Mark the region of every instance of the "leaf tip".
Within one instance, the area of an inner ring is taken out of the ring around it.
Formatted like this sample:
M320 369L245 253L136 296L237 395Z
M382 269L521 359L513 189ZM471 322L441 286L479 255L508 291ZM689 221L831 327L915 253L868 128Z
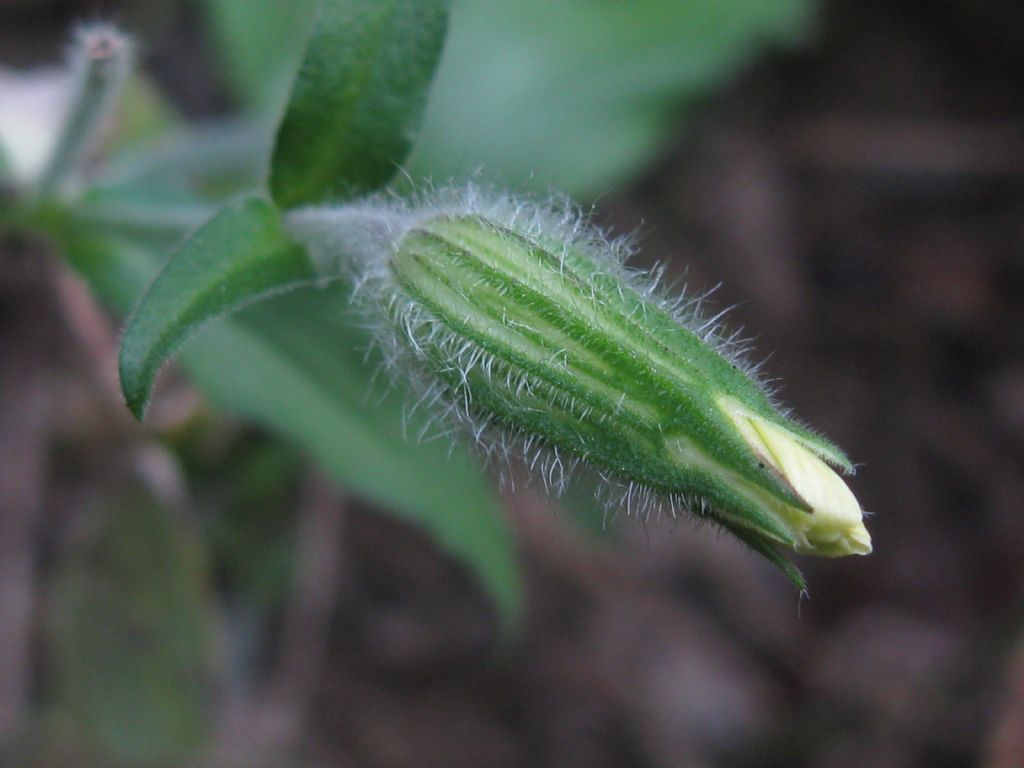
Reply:
M125 354L123 346L119 362L119 378L121 390L128 408L135 418L141 422L144 418L154 380L154 373L148 370L146 366L129 354Z
M157 373L166 358L147 346L138 322L138 313L129 322L122 336L118 362L118 375L122 395L129 410L138 421L143 421L151 396Z

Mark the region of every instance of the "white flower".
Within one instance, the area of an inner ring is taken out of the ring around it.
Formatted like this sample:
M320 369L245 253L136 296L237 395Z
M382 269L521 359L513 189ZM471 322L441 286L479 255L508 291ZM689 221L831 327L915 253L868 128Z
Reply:
M863 522L863 513L857 500L841 477L810 449L814 446L795 434L752 413L730 398L723 398L719 405L733 421L753 451L790 486L811 510L807 512L785 503L770 495L751 488L793 533L798 543L796 551L826 556L865 555L872 551L871 538Z
M28 72L16 72L0 68L0 151L6 164L6 171L16 185L24 185L38 178L52 154L68 109L72 84L70 75L63 70L53 69Z

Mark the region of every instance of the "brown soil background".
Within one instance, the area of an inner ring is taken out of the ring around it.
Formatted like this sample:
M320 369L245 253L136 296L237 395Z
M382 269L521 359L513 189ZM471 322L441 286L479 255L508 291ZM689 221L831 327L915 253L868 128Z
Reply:
M642 179L601 199L600 218L622 232L640 225L645 253L687 266L686 282L696 287L723 283L715 301L736 306L729 323L757 329L757 346L788 405L843 446L861 467L851 484L868 511L876 549L871 558L803 562L812 593L802 604L774 570L709 529L618 521L613 536L587 540L544 500L527 493L508 499L528 575L528 614L522 641L495 657L495 616L466 574L417 531L352 501L334 524L337 499L314 480L300 495L314 525L336 538L299 632L278 631L265 664L269 687L243 698L218 727L223 749L257 766L271 744L322 765L445 768L461 766L731 766L752 767L1024 766L1024 37L1024 8L1011 0L836 1L825 4L819 37L800 52L765 58L707 104ZM109 387L113 338L73 280L31 243L6 243L0 253L0 502L0 621L42 621L34 587L44 581L55 547L49 539L139 446ZM203 114L220 108L223 99L189 14L150 5L162 35L150 42L151 66L188 113ZM11 0L0 5L0 51L8 64L53 58L68 22L100 4ZM1 652L27 662L0 682L0 701L28 707L45 681L45 655L33 641ZM171 66L169 51L185 44L196 51L184 66Z

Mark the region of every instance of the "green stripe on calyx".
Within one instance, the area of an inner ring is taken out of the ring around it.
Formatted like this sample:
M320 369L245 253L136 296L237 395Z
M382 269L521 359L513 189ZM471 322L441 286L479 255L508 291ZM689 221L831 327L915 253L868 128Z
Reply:
M617 463L604 467L635 482L653 484L670 493L689 493L694 474L727 474L806 511L806 503L766 467L716 405L715 396L727 393L759 410L765 407L763 394L745 376L662 309L627 286L612 284L597 265L569 249L557 254L516 233L475 216L456 217L440 216L419 224L402 238L394 264L399 284L426 307L449 331L478 346L483 353L548 385L566 401L578 402L612 444L618 427L629 427L627 442L643 434L643 449L611 451ZM490 405L506 412L494 414L503 422L522 428L539 428L536 402L517 410L514 393L505 392ZM579 453L595 453L582 439L567 441L563 429L557 447ZM495 376L474 379L477 389L505 387L505 377ZM697 454L672 449L679 439L699 448L700 461L692 459ZM547 403L548 410L558 409L557 403Z
M714 320L701 319L698 302L676 305L663 298L653 282L621 264L627 248L582 224L575 211L480 195L472 187L458 197L443 194L406 203L378 198L343 207L302 209L287 215L291 233L307 247L322 273L329 275L348 262L380 324L379 336L392 372L414 371L423 401L468 427L487 454L522 454L530 465L540 461L545 483L561 489L566 467L580 460L599 474L598 495L613 504L620 494L628 510L686 509L715 520L765 554L777 546L829 556L869 552L871 544L856 499L828 463L849 471L850 463L837 448L780 413L742 360L734 358L735 344L718 336Z

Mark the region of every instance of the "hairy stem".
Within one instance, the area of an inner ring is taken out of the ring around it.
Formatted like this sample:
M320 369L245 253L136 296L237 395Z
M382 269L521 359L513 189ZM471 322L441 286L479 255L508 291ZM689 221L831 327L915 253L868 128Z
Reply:
M93 150L115 104L117 95L130 67L132 45L117 29L103 25L80 28L75 37L72 59L73 68L76 78L71 102L55 149L37 183L36 194L40 199L52 196L80 169Z

